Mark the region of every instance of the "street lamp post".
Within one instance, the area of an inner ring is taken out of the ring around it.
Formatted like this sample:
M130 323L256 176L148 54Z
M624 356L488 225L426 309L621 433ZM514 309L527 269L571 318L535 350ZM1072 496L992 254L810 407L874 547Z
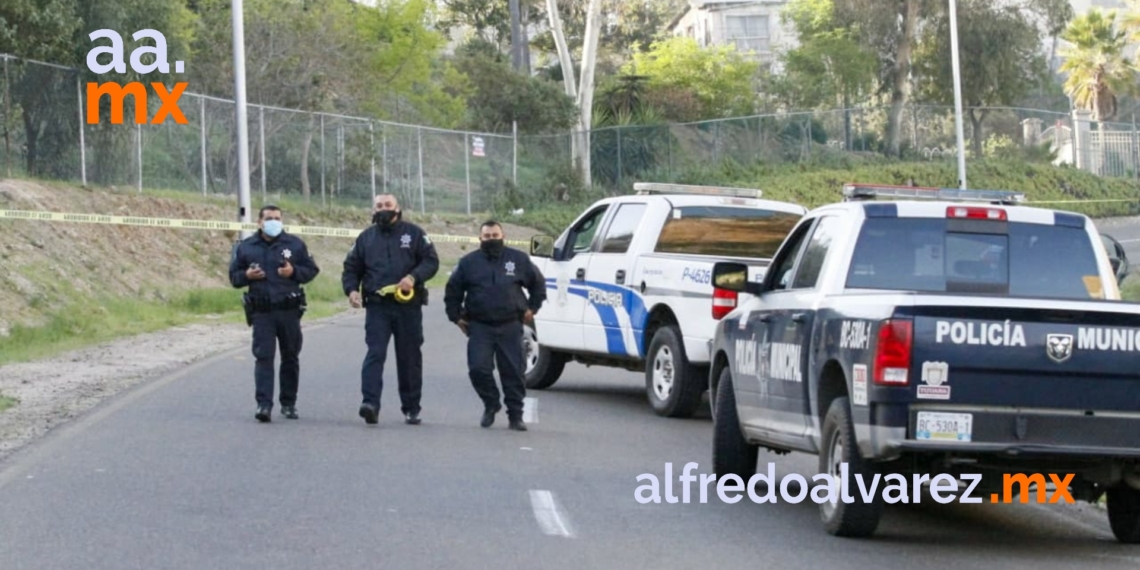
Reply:
M962 101L961 88L956 8L956 0L949 0L950 31L951 35L952 59L955 105L955 118L957 142L957 150L959 177L959 187L963 190L967 188Z
M244 223L251 222L248 138L245 67L243 0L231 0L233 35L233 55L235 86L236 123L238 159L239 205L239 220ZM242 240L252 233L243 229L241 233Z

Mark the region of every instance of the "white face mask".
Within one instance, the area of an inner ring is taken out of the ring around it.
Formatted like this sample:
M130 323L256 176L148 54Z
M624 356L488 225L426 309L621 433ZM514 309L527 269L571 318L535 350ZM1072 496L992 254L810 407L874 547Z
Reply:
M263 225L263 230L269 237L277 237L282 232L283 226L282 222L279 220L266 220Z

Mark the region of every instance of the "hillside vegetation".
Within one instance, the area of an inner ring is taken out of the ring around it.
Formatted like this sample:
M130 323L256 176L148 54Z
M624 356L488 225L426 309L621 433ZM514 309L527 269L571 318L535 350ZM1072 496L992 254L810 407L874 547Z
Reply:
M869 184L957 187L957 165L953 162L897 162L888 164L862 164L841 168L822 168L809 165L792 165L744 167L724 166L690 170L671 180L646 180L708 185L719 185L762 189L764 198L789 201L811 208L842 200L842 186L849 182ZM969 188L1019 191L1025 193L1028 201L1046 207L1078 212L1097 218L1140 214L1140 183L1134 180L1097 176L1085 171L1045 164L997 160L973 160L968 164L967 179ZM528 209L519 222L553 235L561 233L589 202L580 202L573 207L557 205Z
M7 220L0 220L0 364L37 358L126 335L156 330L203 319L244 322L240 303L241 291L228 285L228 265L236 232ZM90 213L206 220L235 220L236 206L232 198L212 199L190 194L94 188L86 189L66 184L0 179L0 209ZM341 264L350 244L350 239L304 236L322 272L306 289L311 303L306 319L326 316L348 308L340 289ZM270 201L283 207L286 224L362 228L371 220L368 208L323 207L286 199ZM434 234L476 236L481 217L408 217ZM471 248L468 244L436 243L442 267L432 286L441 283L460 256ZM507 224L508 237L526 239L530 231ZM262 205L261 199L253 200L254 210Z

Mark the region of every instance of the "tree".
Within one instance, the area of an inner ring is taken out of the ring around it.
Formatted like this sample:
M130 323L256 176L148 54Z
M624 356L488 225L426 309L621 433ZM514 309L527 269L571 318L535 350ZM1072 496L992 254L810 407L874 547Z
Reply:
M1098 122L1110 121L1117 113L1117 96L1131 89L1134 76L1134 69L1125 56L1127 33L1117 28L1115 11L1104 12L1095 9L1072 21L1061 37L1071 44L1062 49L1062 54L1065 59L1059 70L1067 75L1064 86L1075 107L1093 111Z
M655 42L645 51L638 49L623 69L624 73L648 76L648 86L652 89L692 92L700 103L699 113L703 119L747 115L754 111L755 90L753 81L757 73L757 65L744 54L736 51L733 46L701 47L692 37L675 37Z
M471 89L465 92L468 114L467 126L474 130L488 132L510 131L513 122L517 121L522 134L540 134L563 131L572 127L578 121L574 99L564 93L558 84L548 80L516 73L493 44L482 45L482 40L476 40L462 47L454 62L458 71L471 80Z
M880 91L889 94L891 105L888 115L886 153L895 156L900 155L901 124L902 113L910 97L912 69L912 57L919 25L931 6L931 0L835 0L835 19L839 26L854 30L857 41L876 55L880 63L878 76Z
M875 72L878 64L874 53L857 41L855 33L851 28L839 26L836 21L833 0L793 0L781 15L785 23L790 23L800 41L800 45L782 55L785 72L782 77L777 78L775 87L786 103L793 107L814 107L825 104L834 104L846 110L856 101L861 99L873 89ZM846 148L851 148L850 116L845 112L844 119Z
M983 122L990 111L987 107L1012 105L1048 80L1047 62L1042 52L1039 31L1027 13L1015 6L1003 7L988 0L958 0L958 20L961 93L973 129L972 143L975 156L981 156L984 138L982 130ZM954 91L949 20L948 11L939 11L933 18L916 55L915 69L918 80L918 97L925 101L946 106L954 104Z
M583 182L589 186L591 182L590 151L589 135L592 125L594 74L597 58L597 50L601 24L600 20L601 0L590 0L586 16L585 39L582 56L580 82L575 84L574 69L559 13L557 0L547 0L547 13L550 19L550 25L558 51L565 91L569 96L574 97L579 111L579 120L572 139L572 157L580 170Z

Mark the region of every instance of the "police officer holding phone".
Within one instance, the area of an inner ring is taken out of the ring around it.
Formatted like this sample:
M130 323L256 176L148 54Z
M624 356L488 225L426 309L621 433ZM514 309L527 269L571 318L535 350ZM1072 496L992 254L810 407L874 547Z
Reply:
M256 419L262 423L271 421L274 391L274 364L277 345L281 348L280 381L280 400L282 416L297 420L296 403L299 380L299 356L302 346L301 318L305 310L305 297L302 285L311 282L320 271L303 240L283 231L282 212L276 205L266 205L259 212L259 232L240 242L235 249L229 270L231 285L236 288L249 287L243 298L248 323L253 327L252 351L255 358L255 397L257 404Z

